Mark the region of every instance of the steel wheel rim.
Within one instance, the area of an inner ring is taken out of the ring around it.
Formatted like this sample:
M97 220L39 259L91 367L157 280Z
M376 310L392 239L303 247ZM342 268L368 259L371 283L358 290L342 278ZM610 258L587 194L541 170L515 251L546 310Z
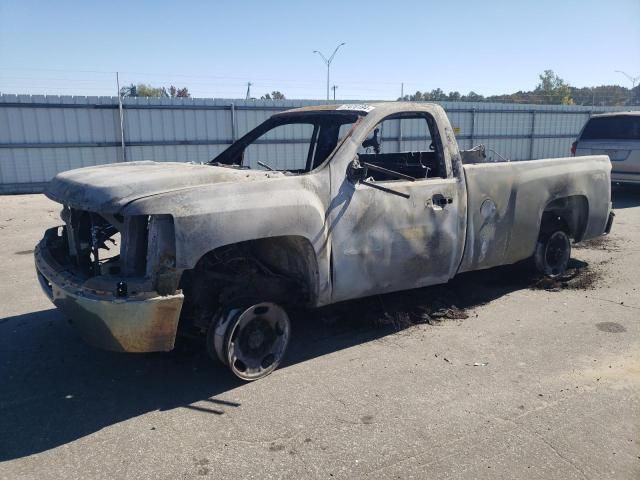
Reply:
M261 303L249 307L240 314L235 319L229 330L226 342L227 358L227 364L234 374L244 380L256 380L269 374L280 364L288 344L290 333L290 324L286 312L279 306L273 303Z

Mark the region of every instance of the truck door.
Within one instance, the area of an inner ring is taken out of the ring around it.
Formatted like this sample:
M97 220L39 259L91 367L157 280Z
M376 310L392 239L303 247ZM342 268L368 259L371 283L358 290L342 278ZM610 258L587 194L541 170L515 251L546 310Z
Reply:
M331 164L332 200L328 214L333 274L332 299L335 301L447 282L455 273L460 260L464 238L466 199L464 195L464 185L453 176L449 154L443 147L442 136L433 117L425 112L388 116L370 131L366 139L359 147L353 163L345 169L343 163Z

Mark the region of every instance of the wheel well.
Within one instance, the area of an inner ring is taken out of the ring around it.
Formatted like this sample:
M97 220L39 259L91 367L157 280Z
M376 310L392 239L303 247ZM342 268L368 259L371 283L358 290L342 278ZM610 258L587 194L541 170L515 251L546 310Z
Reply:
M581 241L587 226L589 208L587 197L581 196L572 196L556 199L549 203L544 209L541 221L541 231L552 222L560 221L565 226L570 237L577 241Z
M298 236L279 236L246 241L222 246L208 252L200 258L195 267L182 273L181 286L185 296L180 322L181 329L193 327L202 332L206 329L213 315L222 305L240 297L261 298L266 301L297 305L309 305L314 303L318 292L318 267L315 251L308 239Z
M251 245L253 254L262 262L276 273L294 279L300 283L298 293L304 295L304 302L294 301L290 303L303 303L307 304L315 302L318 293L319 277L318 264L314 248L309 240L300 236L280 236L253 240L247 243Z

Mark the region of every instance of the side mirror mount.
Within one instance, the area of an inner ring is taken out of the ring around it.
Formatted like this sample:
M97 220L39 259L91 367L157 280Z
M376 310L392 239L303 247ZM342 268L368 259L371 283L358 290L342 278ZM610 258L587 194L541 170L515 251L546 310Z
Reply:
M350 163L347 169L347 178L351 183L355 184L364 181L367 177L367 167L360 164L358 156L356 156Z
M367 180L368 176L368 169L392 175L398 178L403 178L411 181L415 181L415 178L402 174L377 166L366 163L361 164L357 155L348 166L346 175L348 180L354 185L359 183L381 191L408 199L411 195L398 191L394 190Z

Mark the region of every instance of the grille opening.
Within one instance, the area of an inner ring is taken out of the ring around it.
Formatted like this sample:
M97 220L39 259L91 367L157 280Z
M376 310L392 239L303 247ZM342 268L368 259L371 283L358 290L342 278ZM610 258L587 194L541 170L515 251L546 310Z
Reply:
M147 232L147 217L129 217L102 215L92 212L77 210L65 207L62 216L67 225L67 244L70 263L75 264L80 273L86 276L118 275L131 275L143 273L145 268Z

